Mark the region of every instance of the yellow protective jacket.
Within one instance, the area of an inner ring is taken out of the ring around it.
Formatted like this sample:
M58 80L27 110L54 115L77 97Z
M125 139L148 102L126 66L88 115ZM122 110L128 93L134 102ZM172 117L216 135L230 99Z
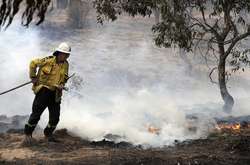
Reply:
M47 56L49 57L35 59L31 61L30 66L30 70L29 75L30 73L30 78L38 78L38 81L36 85L33 85L32 89L36 95L39 91L42 87L45 87L53 91L56 90L59 85L63 85L64 86L68 79L68 71L69 65L67 61L63 63L57 64L56 61L56 57L54 56ZM38 68L38 72L37 70Z

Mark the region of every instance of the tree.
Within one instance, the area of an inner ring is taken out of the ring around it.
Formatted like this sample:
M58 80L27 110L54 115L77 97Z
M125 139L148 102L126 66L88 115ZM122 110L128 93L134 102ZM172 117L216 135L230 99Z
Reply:
M68 5L68 0L56 0L56 4L58 5L56 5L58 9L66 9Z
M226 81L227 74L226 67L226 63L230 55L234 58L242 58L239 52L237 56L233 55L237 45L250 35L250 21L248 17L250 16L250 0L166 0L95 0L94 2L98 15L98 20L101 24L104 20L108 19L113 21L117 19L117 16L123 12L127 12L132 16L140 15L145 16L150 16L155 8L159 8L161 16L160 23L154 25L152 29L156 36L155 41L156 45L166 47L177 46L186 50L187 51L192 51L200 45L206 43L207 47L207 57L211 52L215 52L218 57L217 70L218 68L218 82L222 98L224 102L224 110L231 111L235 101L228 91ZM245 62L247 59L246 53L244 54ZM245 50L236 50L246 52Z
M27 26L30 24L33 19L34 15L38 19L36 23L38 25L42 23L44 21L46 12L51 2L51 0L6 0L2 0L0 8L0 27L4 27L7 28L12 22L14 18L17 14L19 11L20 7L24 7L25 9L22 14L22 25Z
M82 12L83 14L82 7L82 1L80 0L70 0L69 3L69 12L70 22L72 26L77 28L81 28L82 24Z
M160 13L158 9L154 9L155 23L156 24L160 22Z
M90 10L90 5L88 1L86 0L85 1L81 0L69 0L69 13L70 23L72 26L73 27L78 28L82 28L86 22L86 18Z
M193 67L193 66L190 60L189 60L187 56L187 52L183 49L180 48L179 51L179 56L183 61L185 63L187 70L186 68L186 73L190 75L192 73Z
M21 24L24 26L28 27L32 21L33 20L35 19L36 25L40 25L44 20L48 9L49 8L53 9L55 3L56 8L59 9L65 9L69 8L69 15L71 23L73 26L78 28L82 27L83 23L83 22L89 11L89 4L88 0L85 1L81 0L2 0L2 3L0 3L0 27L3 27L8 28L8 27L12 22L14 18L18 13L20 8L24 8L25 10L20 13L22 16L22 20Z

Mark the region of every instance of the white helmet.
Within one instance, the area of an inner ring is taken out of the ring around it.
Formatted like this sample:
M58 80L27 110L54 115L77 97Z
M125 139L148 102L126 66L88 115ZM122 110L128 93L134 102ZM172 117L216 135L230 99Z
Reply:
M63 42L56 48L54 54L56 52L60 52L70 54L71 52L71 48L67 43Z

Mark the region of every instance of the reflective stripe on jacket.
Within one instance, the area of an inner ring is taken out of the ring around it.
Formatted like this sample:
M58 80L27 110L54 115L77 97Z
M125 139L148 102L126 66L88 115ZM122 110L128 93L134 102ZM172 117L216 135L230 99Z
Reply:
M35 92L33 93L38 93L39 91L42 87L46 87L51 90L55 90L57 86L61 85L65 85L66 81L67 83L68 75L68 70L69 66L67 61L63 63L57 64L56 61L56 57L54 56L48 56L48 57L36 59L32 60L30 64L30 78L38 77L38 81L36 85L33 85L32 90ZM38 68L38 73L37 71Z

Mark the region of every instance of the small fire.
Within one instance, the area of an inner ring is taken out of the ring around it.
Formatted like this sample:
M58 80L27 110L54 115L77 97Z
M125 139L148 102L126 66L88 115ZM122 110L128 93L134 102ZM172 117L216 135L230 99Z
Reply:
M236 124L232 126L233 131L234 130L238 130L241 129L241 125L240 124Z
M245 124L243 125L239 123L221 123L217 125L216 129L221 130L228 130L239 131L244 128L250 128L249 126L250 126L248 123L247 125Z
M148 127L148 132L154 134L159 135L160 133L160 128L157 128L151 125L149 126Z

